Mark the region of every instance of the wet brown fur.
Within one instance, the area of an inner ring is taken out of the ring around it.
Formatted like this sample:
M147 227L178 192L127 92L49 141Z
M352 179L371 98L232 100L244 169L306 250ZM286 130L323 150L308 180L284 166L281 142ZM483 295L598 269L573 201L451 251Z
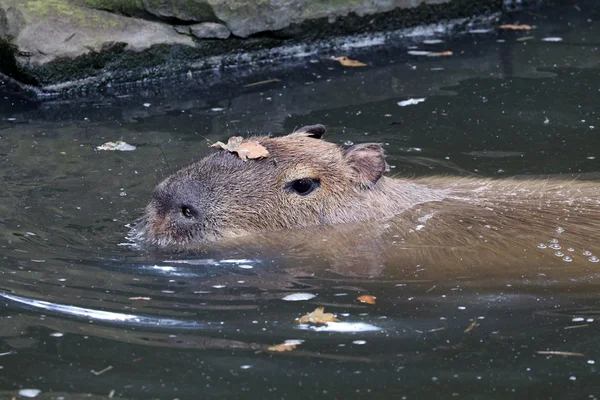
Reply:
M554 252L561 251L575 261L590 259L589 252L598 247L600 212L600 185L594 182L540 180L532 181L444 177L409 179L396 179L384 176L387 169L382 148L375 144L355 145L345 150L334 144L318 139L320 134L312 134L305 129L280 138L252 137L266 148L272 156L266 159L244 161L226 151L219 151L173 174L158 186L137 231L138 238L160 247L172 249L190 249L207 242L243 237L256 241L256 234L264 234L262 241L287 240L288 245L315 242L315 228L322 233L351 232L336 257L343 259L344 248L359 247L359 242L375 249L381 241L401 252L406 261L418 263L420 259L440 263L453 257L470 265L489 262L510 264L538 253L555 257ZM288 183L301 178L320 179L320 187L306 197L289 191ZM187 204L199 211L195 218L182 220L180 213L180 204ZM538 249L538 244L551 245L550 239L558 239L561 249Z

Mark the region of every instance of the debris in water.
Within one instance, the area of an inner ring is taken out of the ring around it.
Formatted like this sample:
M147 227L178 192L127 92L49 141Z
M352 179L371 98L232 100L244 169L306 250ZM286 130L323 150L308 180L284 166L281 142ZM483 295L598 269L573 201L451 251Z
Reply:
M136 147L127 143L123 141L118 141L116 142L107 142L100 146L96 146L96 150L101 151L99 150L112 151L132 151L136 149Z
M423 102L427 99L425 98L411 98L406 100L398 102L397 104L402 107L404 107L410 105L415 105Z
M358 299L355 299L359 301L362 303L371 304L375 304L376 302L376 297L369 295L362 295L356 298Z
M23 397L32 398L37 397L41 392L41 390L37 389L22 389L20 390L19 390L18 394Z
M113 369L113 366L109 366L97 372L95 370L91 370L91 374L92 373L97 376L98 376Z
M426 56L430 57L439 57L452 56L454 52L450 51L444 51L442 52L431 52Z
M152 299L149 297L130 297L129 300L137 301L138 300L150 301Z
M477 323L477 320L473 320L473 321L464 331L464 333L467 333L474 329L475 327L479 326L479 323Z
M304 342L304 340L286 340L285 342L281 344L268 347L267 351L281 352L290 351L295 349L296 347Z
M347 67L363 67L367 66L367 64L359 61L357 60L349 59L349 58L345 56L335 57L333 56L329 59L338 61L342 66Z
M511 30L531 30L534 28L530 25L524 24L505 24L498 26L498 29Z
M324 307L318 307L314 311L299 318L295 319L295 322L298 323L323 324L327 324L330 322L339 322L339 320L333 316L335 315L331 313L324 313Z
M421 56L427 56L431 54L432 53L431 51L417 50L410 50L406 53L410 55Z
M558 37L546 37L541 39L542 41L551 42L559 42L563 40L562 38Z
M566 356L583 357L584 355L585 354L576 352L558 351L536 351L537 354L546 355L559 355Z
M282 300L287 301L304 301L309 300L315 297L316 297L316 295L311 293L295 293L286 296L282 298Z
M243 86L244 87L250 87L267 84L271 83L278 82L281 80L279 79L269 79L267 80L261 81L248 84Z

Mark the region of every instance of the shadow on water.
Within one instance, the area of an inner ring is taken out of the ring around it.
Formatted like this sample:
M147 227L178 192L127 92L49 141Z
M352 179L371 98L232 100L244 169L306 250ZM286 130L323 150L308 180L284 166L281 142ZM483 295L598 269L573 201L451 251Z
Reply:
M249 131L282 135L304 124L325 123L329 140L342 144L375 141L384 144L393 173L405 176L451 175L491 177L537 177L558 176L598 180L599 121L596 101L600 84L600 28L593 13L570 8L556 14L520 14L520 21L537 25L532 33L473 34L451 41L420 46L431 51L453 50L452 58L415 57L397 49L364 50L350 56L370 63L366 69L345 69L326 59L305 60L305 65L206 90L188 82L173 82L159 87L115 93L94 100L23 103L0 95L0 166L3 191L0 195L0 397L12 398L23 387L42 390L38 398L167 398L352 398L392 396L402 398L594 398L599 395L598 264L562 265L548 256L531 264L514 262L502 269L481 265L479 270L450 268L443 261L433 265L401 264L377 257L373 240L355 244L334 258L314 251L309 245L208 248L189 254L163 254L140 250L125 240L131 225L142 212L155 184L170 172L211 152L206 143ZM341 322L323 328L294 323L294 319L320 306L337 315ZM95 152L95 146L119 138L137 146L134 152ZM277 352L268 349L289 339L302 341L293 351ZM355 298L366 293L377 297L375 306L359 303ZM397 103L410 98L426 98L422 103L401 108ZM270 79L278 79L255 87L245 85ZM301 293L306 301L285 301ZM541 40L548 37L561 37L561 42ZM298 234L316 240L320 235Z

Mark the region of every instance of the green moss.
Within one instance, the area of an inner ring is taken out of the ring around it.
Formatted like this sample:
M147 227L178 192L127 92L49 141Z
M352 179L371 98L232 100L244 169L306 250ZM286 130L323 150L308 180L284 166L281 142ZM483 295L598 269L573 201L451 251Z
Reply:
M46 18L68 18L73 25L90 26L96 29L106 29L117 28L118 24L116 20L112 18L107 18L100 13L91 13L85 8L74 4L68 0L30 0L24 3L27 13L34 19L42 20Z

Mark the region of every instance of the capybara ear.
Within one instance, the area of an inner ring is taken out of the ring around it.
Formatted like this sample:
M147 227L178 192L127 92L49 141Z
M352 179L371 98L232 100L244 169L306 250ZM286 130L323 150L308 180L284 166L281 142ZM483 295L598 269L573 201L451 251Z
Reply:
M385 156L383 148L379 144L373 143L366 143L352 146L345 150L344 155L347 162L353 170L353 179L356 184L363 187L369 187L375 184L382 176L385 172L389 171L389 167L385 160Z
M319 139L324 135L326 131L326 127L321 124L314 125L304 126L294 131L292 134L288 135L290 137L297 137L295 138L303 137L307 137Z

